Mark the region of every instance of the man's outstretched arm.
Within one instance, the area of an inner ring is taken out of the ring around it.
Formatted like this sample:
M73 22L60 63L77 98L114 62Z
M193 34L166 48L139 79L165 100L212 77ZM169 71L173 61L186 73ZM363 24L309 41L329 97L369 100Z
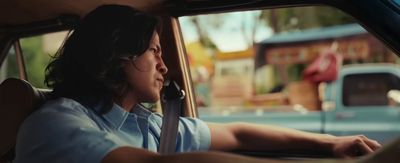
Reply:
M258 125L243 123L220 124L208 123L211 134L211 144L210 148L211 152L198 152L168 155L160 155L157 153L151 152L144 149L129 147L120 147L110 152L102 159L102 163L109 163L118 162L122 163L127 162L157 163L161 162L166 163L182 162L199 163L217 162L222 163L240 162L253 163L268 163L272 162L277 163L282 161L254 158L219 152L212 152L216 151L249 150L256 151L267 151L294 150L298 149L305 150L322 151L329 152L338 157L345 158L368 154L373 152L382 146L375 141L369 139L364 136L348 136L340 137L324 134L318 134L305 132L292 129L268 125Z
M345 158L363 155L371 153L381 147L379 143L373 140L369 139L362 135L338 137L326 134L320 134L305 132L297 130L275 126L269 125L260 125L245 123L232 123L224 124L208 123L211 133L211 150L224 151L240 150L263 151L301 150L321 151L326 153L330 153L337 157Z

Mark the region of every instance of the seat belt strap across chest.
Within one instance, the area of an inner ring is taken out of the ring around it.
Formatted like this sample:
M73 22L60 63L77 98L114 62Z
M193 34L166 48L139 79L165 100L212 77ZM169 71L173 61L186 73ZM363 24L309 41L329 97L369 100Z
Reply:
M168 81L164 83L164 88L162 96L163 114L162 125L161 129L160 142L160 146L159 153L164 155L171 154L175 153L179 121L179 117L181 114L182 105L182 101L185 96L185 91L181 90L177 83L173 81Z

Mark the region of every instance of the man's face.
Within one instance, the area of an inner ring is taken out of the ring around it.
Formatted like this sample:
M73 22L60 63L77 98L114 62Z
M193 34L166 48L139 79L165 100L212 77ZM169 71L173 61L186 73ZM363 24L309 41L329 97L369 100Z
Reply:
M129 93L139 102L157 102L160 98L160 91L163 86L164 79L163 75L167 74L167 68L162 59L162 55L158 33L154 32L148 49L141 55L132 60L130 60L124 63L124 70L127 78L127 82L130 84L130 88Z

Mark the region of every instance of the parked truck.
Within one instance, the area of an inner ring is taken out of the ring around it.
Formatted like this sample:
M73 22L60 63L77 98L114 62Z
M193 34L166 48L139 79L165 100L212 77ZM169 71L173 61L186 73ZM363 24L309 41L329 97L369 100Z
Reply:
M297 129L307 131L337 135L347 135L362 134L377 140L382 143L386 143L400 136L400 110L398 90L400 90L400 66L393 64L364 64L358 65L343 66L338 75L337 80L327 83L322 83L319 90L322 110L316 111L310 111L297 106L292 106L288 109L272 109L264 108L258 109L226 113L216 115L200 110L200 118L209 122L247 122L261 124L273 124Z

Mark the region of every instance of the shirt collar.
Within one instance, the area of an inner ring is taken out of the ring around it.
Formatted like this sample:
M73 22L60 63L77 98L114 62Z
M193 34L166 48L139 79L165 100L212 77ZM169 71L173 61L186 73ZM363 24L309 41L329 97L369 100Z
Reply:
M142 105L140 104L139 104L135 106L132 112L132 113L137 115L143 118L148 118L151 114L151 112Z
M136 105L133 109L131 113L129 112L128 112L118 105L114 103L113 106L110 111L104 114L103 117L113 125L116 129L120 129L126 120L129 116L129 115L138 116L142 118L148 118L151 114L152 113L141 105Z
M109 112L105 113L103 116L105 119L111 123L113 124L116 129L120 129L123 124L128 117L129 113L121 107L114 103L112 107Z

